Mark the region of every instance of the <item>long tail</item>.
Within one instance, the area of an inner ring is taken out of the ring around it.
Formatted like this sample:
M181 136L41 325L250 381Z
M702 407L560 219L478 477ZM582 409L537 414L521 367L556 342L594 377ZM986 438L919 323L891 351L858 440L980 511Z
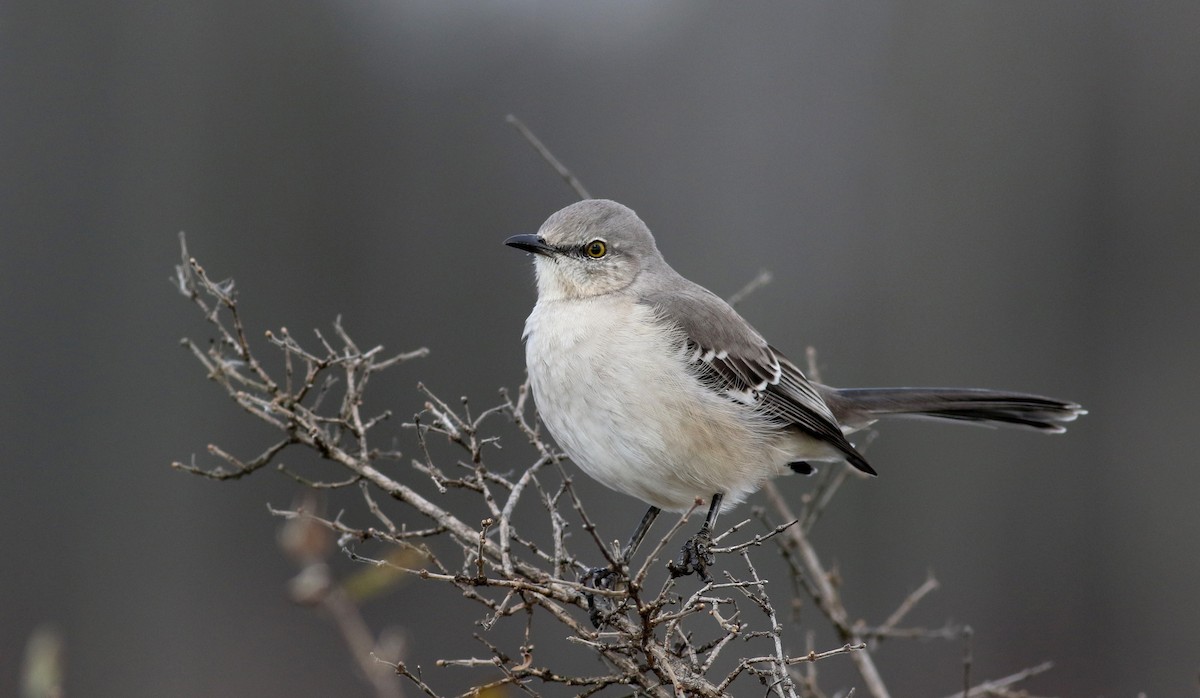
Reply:
M1077 403L1030 394L982 389L930 388L878 388L840 389L821 386L822 396L840 423L852 430L865 427L880 416L903 416L974 422L990 425L1008 425L1035 429L1043 432L1058 433L1065 431L1065 425L1087 412Z

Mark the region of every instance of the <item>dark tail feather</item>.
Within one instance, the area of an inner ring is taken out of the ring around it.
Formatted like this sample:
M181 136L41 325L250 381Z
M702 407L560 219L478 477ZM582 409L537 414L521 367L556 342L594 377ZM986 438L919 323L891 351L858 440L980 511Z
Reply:
M1043 432L1058 433L1065 431L1065 424L1086 413L1079 404L1031 394L981 389L927 388L883 388L839 389L827 388L822 395L840 423L851 428L862 428L880 416L904 416L973 422L991 425L1010 425L1035 429Z

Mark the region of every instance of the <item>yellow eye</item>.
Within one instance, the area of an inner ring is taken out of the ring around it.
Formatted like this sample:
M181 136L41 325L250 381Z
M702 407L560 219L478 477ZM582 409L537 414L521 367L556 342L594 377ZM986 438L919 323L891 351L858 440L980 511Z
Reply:
M585 248L585 253L592 258L600 258L606 255L607 249L605 242L598 239L587 244Z

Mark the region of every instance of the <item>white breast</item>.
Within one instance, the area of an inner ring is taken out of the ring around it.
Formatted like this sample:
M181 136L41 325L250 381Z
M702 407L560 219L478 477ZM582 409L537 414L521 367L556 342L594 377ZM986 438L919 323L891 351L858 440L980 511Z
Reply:
M606 485L666 510L686 510L699 497L706 501L713 493L724 493L728 507L735 505L767 478L781 473L790 459L777 429L768 426L753 409L704 389L684 361L684 337L657 317L652 308L613 294L598 298L538 302L525 327L527 359L531 388L542 419L560 446L587 474Z

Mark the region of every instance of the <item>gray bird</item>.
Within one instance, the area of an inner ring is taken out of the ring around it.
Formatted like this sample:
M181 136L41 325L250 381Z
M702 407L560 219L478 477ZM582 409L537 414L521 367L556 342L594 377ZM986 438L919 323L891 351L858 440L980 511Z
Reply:
M551 215L536 234L510 237L505 244L534 254L538 297L524 330L529 384L542 419L561 448L584 472L608 487L641 499L651 506L622 555L627 563L660 510L686 511L700 499L709 503L708 517L699 534L687 543L681 563L671 565L673 575L697 572L707 579L709 534L718 512L734 507L770 478L794 472L812 473L814 461L843 461L872 476L876 472L846 436L885 416L906 416L1018 426L1057 434L1084 412L1079 404L1030 394L977 389L913 388L837 389L808 380L799 368L771 345L723 299L678 274L662 257L647 226L630 208L610 200L582 200Z

